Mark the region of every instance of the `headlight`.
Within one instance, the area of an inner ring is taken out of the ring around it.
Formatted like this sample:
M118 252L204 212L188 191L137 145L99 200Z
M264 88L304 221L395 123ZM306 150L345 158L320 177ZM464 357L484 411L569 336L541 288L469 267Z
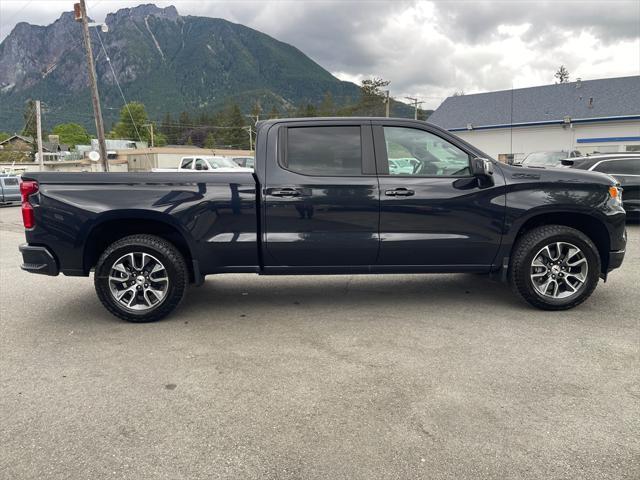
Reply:
M615 186L610 186L609 189L609 194L611 198L614 202L615 203L619 205L622 205L622 188Z

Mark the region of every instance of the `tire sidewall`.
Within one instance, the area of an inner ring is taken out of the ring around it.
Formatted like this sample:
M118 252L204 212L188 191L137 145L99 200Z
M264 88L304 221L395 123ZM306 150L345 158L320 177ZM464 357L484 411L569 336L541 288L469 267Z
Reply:
M184 292L184 278L179 278L184 275L174 260L169 257L161 250L142 243L133 243L120 246L111 251L99 262L99 266L95 272L95 280L96 286L103 301L108 303L112 309L120 313L121 317L133 322L144 322L156 320L175 308L175 297L181 298ZM128 309L114 299L110 290L108 279L113 265L118 259L131 252L143 252L154 256L165 266L169 280L168 290L161 302L148 310L139 311Z
M579 235L575 235L570 233L558 233L546 237L534 243L524 255L520 267L519 275L524 279L524 287L529 297L546 306L560 308L580 303L583 297L590 295L599 280L600 270L600 263L599 256L593 244ZM536 254L544 247L555 242L563 242L570 243L581 249L587 259L588 267L587 278L583 285L579 289L578 293L565 298L559 299L544 296L537 291L534 286L530 276L531 265Z

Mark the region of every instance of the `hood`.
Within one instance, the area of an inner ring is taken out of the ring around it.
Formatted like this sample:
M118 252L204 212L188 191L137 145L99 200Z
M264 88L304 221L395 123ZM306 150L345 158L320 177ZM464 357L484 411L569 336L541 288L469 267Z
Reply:
M599 172L589 171L571 168L541 168L519 167L499 163L499 165L505 175L505 179L507 183L518 183L522 181L528 181L537 180L543 182L573 183L584 184L595 184L607 186L618 185L617 180L609 175Z

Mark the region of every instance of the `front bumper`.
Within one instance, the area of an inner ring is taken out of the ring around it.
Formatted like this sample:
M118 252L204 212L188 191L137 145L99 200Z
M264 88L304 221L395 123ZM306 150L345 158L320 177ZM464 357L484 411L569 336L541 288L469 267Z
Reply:
M28 244L23 244L18 246L23 258L23 264L21 265L21 269L31 273L35 273L54 276L59 275L59 267L55 258L51 252L46 247L38 246L32 246Z
M611 251L609 255L609 262L607 272L609 272L620 267L623 261L625 254L625 250L621 250L617 251Z

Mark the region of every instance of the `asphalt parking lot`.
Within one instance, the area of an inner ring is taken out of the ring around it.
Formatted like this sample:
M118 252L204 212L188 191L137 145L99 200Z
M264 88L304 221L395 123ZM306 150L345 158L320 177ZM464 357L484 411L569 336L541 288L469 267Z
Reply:
M357 479L390 478L471 479L640 478L640 225L630 226L626 263L581 306L563 314L537 311L519 301L505 286L476 275L279 277L240 275L210 277L203 287L191 289L177 313L156 324L128 324L109 315L97 300L91 279L31 275L21 271L17 245L24 241L18 207L0 208L0 479L126 478Z

